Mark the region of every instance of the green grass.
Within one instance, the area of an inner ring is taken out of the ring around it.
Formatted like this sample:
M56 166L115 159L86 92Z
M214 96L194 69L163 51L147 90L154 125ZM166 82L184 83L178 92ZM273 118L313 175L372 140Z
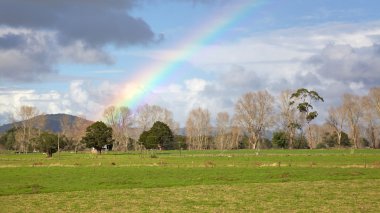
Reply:
M195 211L200 212L234 212L259 211L308 212L312 211L333 212L339 211L350 212L377 212L380 205L380 150L262 150L258 152L251 150L217 151L168 151L156 152L157 158L150 158L151 152L141 154L140 152L117 153L110 152L102 155L61 153L50 159L41 154L0 154L0 212L127 212L150 212L154 211L183 212Z

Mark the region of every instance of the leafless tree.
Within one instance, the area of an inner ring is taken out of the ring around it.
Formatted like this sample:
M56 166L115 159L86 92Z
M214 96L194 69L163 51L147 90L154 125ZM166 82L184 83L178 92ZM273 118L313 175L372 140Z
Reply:
M187 143L190 150L191 149L205 149L209 148L209 141L208 139L210 135L210 114L208 110L207 109L197 108L198 109L193 109L189 114L186 124Z
M217 122L216 126L217 134L215 140L215 144L216 148L221 150L230 148L231 144L231 138L232 140L230 129L230 117L228 113L226 112L219 112L217 115L217 117L216 122Z
M127 151L129 146L130 140L130 130L133 122L132 111L127 107L120 107L119 110L120 110L119 129L119 137L121 142L122 140L124 147L124 151Z
M17 117L18 116L21 123L22 132L22 136L20 141L18 141L19 145L20 151L26 153L28 150L28 145L30 145L30 140L32 135L32 129L34 124L34 120L32 118L36 117L37 116L39 112L37 108L32 106L25 106L25 105L20 107L17 113Z
M318 144L319 144L323 143L323 139L324 133L328 132L328 130L329 126L315 124L311 124L309 128L307 130L307 134L305 135L309 143L309 146L313 148L316 148Z
M85 147L85 145L81 143L82 136L83 137L84 137L86 133L86 128L92 123L87 120L86 120L85 116L77 116L74 120L72 125L71 134L75 152L76 154L78 150Z
M103 118L106 124L112 128L113 129L112 133L115 140L114 142L114 146L113 148L117 150L118 149L120 148L121 139L119 138L120 132L119 123L120 115L120 111L118 107L114 106L108 106L103 112Z
M369 98L371 103L370 103L375 111L377 112L378 119L380 119L380 87L373 87L375 88L371 88L368 95Z
M130 134L130 129L132 125L132 113L130 109L126 107L120 107L110 106L104 110L103 116L106 123L108 125L113 128L113 137L115 140L114 145L114 149L117 150L122 150L126 151L128 150Z
M368 103L372 113L373 113L374 124L373 139L372 137L373 142L373 146L374 148L378 148L378 141L380 137L380 87L373 87L375 88L371 88L368 95L369 103Z
M336 134L337 134L337 137L338 141L337 141L339 148L341 145L342 135L344 127L346 120L346 116L344 108L341 106L339 107L330 107L330 109L328 111L329 114L327 120L327 124L331 126Z
M274 97L266 91L260 91L256 93L252 92L247 93L241 97L238 101L235 106L235 118L238 123L244 130L248 132L249 136L249 142L252 148L255 149L257 148L257 144L263 139L263 136L267 128L271 127L273 124L273 109Z
M118 124L119 115L120 113L117 107L113 106L108 106L103 112L103 118L106 124L112 127L117 126Z
M291 99L290 99L292 92L289 90L285 90L280 93L280 108L279 119L281 123L281 127L285 132L289 140L289 144L288 145L289 149L293 149L293 143L296 136L297 126L294 124L297 124L301 122L299 118L299 116L297 116L297 111L294 105L291 104Z
M29 121L31 121L30 126L31 124L31 131L30 129L31 134L28 138L32 139L37 136L40 136L42 130L44 130L46 125L46 117L44 114L36 113L38 114ZM38 141L36 140L29 140L29 147L34 151L36 151L36 149Z
M363 113L360 105L360 101L361 97L359 96L354 95L350 94L345 94L343 97L343 107L348 123L350 131L350 134L355 148L359 148L360 127L359 124Z
M61 117L60 123L61 129L61 134L64 135L69 136L70 132L72 128L72 122L70 120L70 116L65 114Z
M63 136L65 136L68 140L68 145L69 149L75 148L74 149L76 153L77 151L77 141L75 141L74 136L75 138L74 134L76 133L76 129L74 128L78 128L75 126L76 118L75 121L71 120L71 116L66 114L64 114L61 116L60 123L61 130L57 137L61 138Z
M156 121L160 121L168 125L170 129L171 129L173 133L177 134L179 129L179 125L173 118L173 113L167 109L161 107L156 105L150 105L146 104L138 108L137 113L136 120L136 124L140 130L141 132L149 130L153 125Z
M368 96L364 96L362 99L361 106L363 113L363 117L362 121L365 135L366 135L367 140L368 139L372 146L372 148L376 148L377 147L377 143L379 132L379 118L377 115L377 111L375 103L373 97L369 96L371 95L370 93Z
M238 149L239 147L239 143L242 139L243 135L243 132L239 126L235 125L234 124L231 128L231 149Z
M43 113L39 114L41 115L35 117L36 123L36 127L38 130L38 136L40 136L41 132L41 131L45 129L47 120L45 119L47 118L45 114Z

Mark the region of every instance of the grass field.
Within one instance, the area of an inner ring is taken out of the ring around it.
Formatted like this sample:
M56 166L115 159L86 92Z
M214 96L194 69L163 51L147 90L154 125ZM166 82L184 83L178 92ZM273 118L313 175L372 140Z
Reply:
M249 150L219 151L171 151L115 153L111 152L100 155L63 153L54 155L53 159L47 159L43 154L0 154L0 212L312 212L378 212L380 208L380 150L348 150L263 150L259 151Z

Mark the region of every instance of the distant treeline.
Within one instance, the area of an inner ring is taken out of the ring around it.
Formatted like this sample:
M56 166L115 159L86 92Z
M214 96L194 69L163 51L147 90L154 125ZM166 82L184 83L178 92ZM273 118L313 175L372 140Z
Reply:
M151 149L243 149L289 148L290 149L351 147L356 148L379 148L380 141L380 87L376 87L369 90L368 95L360 96L345 93L342 98L341 105L328 107L328 116L323 124L316 124L312 121L319 115L314 106L317 101L323 104L323 98L315 91L302 88L295 91L283 91L277 98L266 91L249 92L241 96L235 104L235 108L233 116L226 112L217 112L215 126L211 126L211 114L209 110L204 108L196 108L190 111L188 115L184 133L180 128L178 123L173 118L172 111L156 105L143 105L133 112L127 107L110 106L103 111L103 120L106 125L112 129L112 144L113 150L122 151L132 150ZM46 116L42 116L36 107L29 106L22 106L14 116L13 127L6 132L1 134L0 145L3 149L14 150L20 152L39 151L43 133L55 135L61 140L61 149L74 151L83 150L85 146L82 140L86 133L86 128L92 123L82 117L75 117L63 114L60 117L60 128L58 132L48 132L46 126ZM151 129L158 120L161 125ZM166 130L167 126L171 133Z

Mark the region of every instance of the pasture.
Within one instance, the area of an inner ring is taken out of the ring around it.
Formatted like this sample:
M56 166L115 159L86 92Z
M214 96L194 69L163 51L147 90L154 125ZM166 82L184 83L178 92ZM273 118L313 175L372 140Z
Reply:
M49 159L42 154L0 154L0 212L251 212L308 212L312 211L325 212L377 212L380 208L380 150L359 150L344 149L340 150L281 150L185 151L128 152L124 153L109 152L98 155L86 153L75 154L62 152Z

